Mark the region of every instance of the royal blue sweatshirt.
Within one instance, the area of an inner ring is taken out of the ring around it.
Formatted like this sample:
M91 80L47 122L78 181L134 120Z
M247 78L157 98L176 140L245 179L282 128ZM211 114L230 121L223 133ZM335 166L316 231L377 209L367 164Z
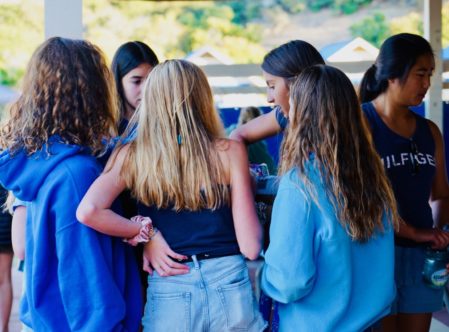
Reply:
M29 157L21 150L12 157L7 150L0 154L0 183L13 192L16 197L27 202L26 243L26 254L25 267L26 289L21 305L21 319L24 324L36 331L137 331L140 324L142 303L137 265L131 249L119 239L102 234L80 223L76 218L76 210L81 199L91 184L101 172L101 167L96 160L88 151L79 146L60 143L57 137L51 137L50 144Z

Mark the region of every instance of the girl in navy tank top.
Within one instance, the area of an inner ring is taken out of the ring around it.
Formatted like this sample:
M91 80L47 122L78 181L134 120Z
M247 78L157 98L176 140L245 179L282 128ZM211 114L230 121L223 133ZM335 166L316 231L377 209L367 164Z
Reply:
M105 171L89 189L78 209L78 216L80 221L104 233L124 237L130 245L145 241L144 269L149 272L146 304L142 321L144 331L263 331L266 325L259 311L252 290L245 258L257 259L261 250L262 228L257 218L251 186L247 153L244 144L224 138L224 129L214 105L211 89L202 70L192 63L182 60L169 60L154 67L146 80L141 104L129 127L137 127L136 140L120 143L109 161ZM115 213L110 209L113 202L126 187L139 202L139 212L143 215L127 219Z
M397 290L397 296L392 306L391 314L382 320L383 331L429 331L432 313L442 308L443 300L443 292L429 287L423 283L422 276L425 249L429 246L434 249L443 249L449 245L449 234L441 230L442 226L449 221L449 189L445 167L443 140L438 127L431 121L423 118L413 112L409 107L419 105L427 92L435 65L433 53L430 44L423 38L414 34L403 33L388 38L383 44L375 63L365 74L360 86L360 95L363 111L369 124L376 148L382 160L394 192L401 221L395 237L395 279Z

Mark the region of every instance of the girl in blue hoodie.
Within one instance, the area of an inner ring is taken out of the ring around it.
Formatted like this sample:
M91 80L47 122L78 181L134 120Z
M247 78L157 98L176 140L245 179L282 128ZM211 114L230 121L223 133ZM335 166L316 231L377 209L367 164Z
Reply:
M281 178L273 209L270 233L270 243L265 256L265 263L261 276L261 287L266 294L279 302L279 331L362 331L388 313L395 294L394 277L393 221L396 215L394 197L381 162L376 153L362 116L355 91L350 81L343 72L329 66L317 65L303 71L290 89L289 125L283 145L280 172Z
M99 49L86 41L55 37L44 42L33 54L24 79L23 92L17 102L12 105L10 119L1 131L1 142L4 149L0 156L0 182L18 198L27 202L25 269L26 289L21 305L21 321L34 331L138 331L141 313L141 302L137 266L130 248L120 240L97 232L79 223L76 218L76 209L85 192L101 171L101 166L95 157L104 151L103 139L109 136L116 123L116 100L112 76Z

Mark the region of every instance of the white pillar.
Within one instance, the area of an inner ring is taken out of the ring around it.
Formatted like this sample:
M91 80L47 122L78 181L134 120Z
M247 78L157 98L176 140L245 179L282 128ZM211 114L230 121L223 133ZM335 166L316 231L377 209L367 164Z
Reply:
M82 39L83 35L82 16L82 0L45 0L44 6L45 8L45 38L47 39L54 36L57 36L75 39Z
M424 0L424 32L425 38L431 43L435 56L435 69L433 77L432 76L431 86L428 92L428 98L425 105L426 117L436 123L441 131L443 128L443 117L442 94L443 85L442 78L443 69L441 56L442 48L442 0Z

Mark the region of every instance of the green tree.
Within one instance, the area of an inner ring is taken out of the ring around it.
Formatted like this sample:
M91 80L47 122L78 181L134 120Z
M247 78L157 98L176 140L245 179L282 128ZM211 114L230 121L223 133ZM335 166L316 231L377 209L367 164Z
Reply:
M405 32L412 33L420 35L424 35L422 13L418 12L412 12L412 13L391 20L390 24L388 24L382 14L378 13L371 18L367 18L351 26L351 32L354 37L360 36L378 46L388 37L394 34ZM449 46L449 2L446 2L442 8L442 46L444 48Z
M351 14L359 10L359 8L372 2L372 0L334 0L334 4L333 7L339 12L340 12L344 14Z
M0 4L0 84L8 85L12 86L17 85L24 72L27 63L32 53L35 49L44 39L44 34L43 5L34 1L29 3L25 6L20 3L10 3Z
M353 24L350 28L351 32L353 36L360 36L374 45L379 47L386 38L391 34L389 26L385 20L385 16L381 13L376 13L371 17L366 18L358 23Z
M420 14L414 12L405 16L397 18L391 20L390 25L390 31L392 35L404 32L412 33L420 35L423 35L423 27L422 18Z

